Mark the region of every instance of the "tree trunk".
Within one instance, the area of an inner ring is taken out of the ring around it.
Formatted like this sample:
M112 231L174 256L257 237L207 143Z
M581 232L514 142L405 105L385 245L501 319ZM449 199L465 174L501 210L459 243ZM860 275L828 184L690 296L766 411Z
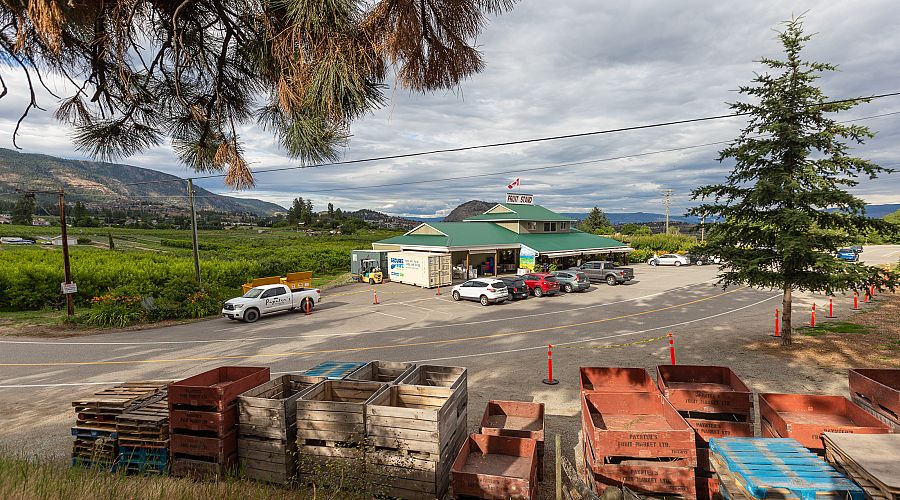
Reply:
M792 342L791 310L792 296L792 285L788 283L785 283L783 292L782 317L781 333L782 341L782 346L790 346Z

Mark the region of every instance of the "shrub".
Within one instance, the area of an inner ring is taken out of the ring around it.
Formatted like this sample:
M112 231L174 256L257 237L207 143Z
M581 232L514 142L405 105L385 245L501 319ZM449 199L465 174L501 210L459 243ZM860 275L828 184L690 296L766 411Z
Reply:
M85 237L78 237L76 241L78 245L88 245L92 243L92 239Z
M646 262L653 255L653 251L645 249L638 249L628 254L628 261L632 263Z
M122 327L139 322L146 316L140 295L130 295L119 292L111 292L101 296L91 298L92 307L84 318L86 324L99 327Z

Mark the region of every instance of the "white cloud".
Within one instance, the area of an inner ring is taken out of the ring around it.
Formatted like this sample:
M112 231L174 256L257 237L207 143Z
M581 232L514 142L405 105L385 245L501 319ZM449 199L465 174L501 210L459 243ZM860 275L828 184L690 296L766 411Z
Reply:
M487 63L486 71L467 80L458 92L417 95L400 89L389 91L390 104L355 123L345 160L580 132L728 113L726 102L743 98L734 91L762 68L753 61L762 56L780 56L780 48L772 30L793 14L806 13L807 32L818 33L808 45L807 58L839 64L842 71L826 75L820 82L826 93L836 98L900 90L900 35L888 21L896 17L896 2L884 0L859 3L798 1L700 2L570 0L566 2L521 2L511 13L493 19L479 43ZM537 201L562 211L580 211L597 205L609 211L661 211L660 187L675 189L673 207L677 213L692 204L687 195L696 186L724 179L730 165L716 162L719 145L569 167L439 182L381 187L369 186L524 169L679 148L733 139L744 122L739 118L630 132L396 160L257 175L257 188L241 194L287 205L294 196L310 197L320 208L329 202L344 209L370 208L405 215L446 214L449 209L469 199L498 200L512 178L522 177L522 191L535 193ZM65 127L53 121L48 113L31 112L19 139L24 150L77 158ZM879 134L856 153L884 164L900 164L900 114L862 122ZM244 131L248 155L257 170L297 165L280 151L269 136L253 128ZM0 141L7 141L23 105L21 76L6 69L3 76L13 93L0 101ZM900 174L863 182L854 192L873 203L900 203ZM187 177L188 173L165 146L131 158L126 162ZM846 115L851 118L900 110L900 98L886 98L863 105ZM208 189L228 193L219 179L198 182Z

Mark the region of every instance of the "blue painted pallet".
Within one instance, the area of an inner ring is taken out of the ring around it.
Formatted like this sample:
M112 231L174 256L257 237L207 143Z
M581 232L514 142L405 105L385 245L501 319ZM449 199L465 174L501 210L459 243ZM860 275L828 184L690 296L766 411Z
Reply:
M115 439L117 438L117 433L114 431L109 431L97 429L80 428L76 427L71 427L71 435L81 438L94 438L107 437Z
M309 369L302 373L304 375L325 377L331 380L338 380L342 379L357 369L366 364L365 362L348 362L331 361L324 362L314 367Z
M169 456L169 448L151 448L137 447L123 446L119 445L119 456L132 457L136 459L151 458L161 458Z
M728 476L734 479L731 489L737 484L742 491L729 491L729 481L723 481L723 492L726 498L740 498L746 496L759 499L768 498L797 498L803 500L811 500L828 496L861 500L865 498L864 490L793 439L771 438L714 438L709 440L710 457L726 467L727 471L716 471L722 476Z

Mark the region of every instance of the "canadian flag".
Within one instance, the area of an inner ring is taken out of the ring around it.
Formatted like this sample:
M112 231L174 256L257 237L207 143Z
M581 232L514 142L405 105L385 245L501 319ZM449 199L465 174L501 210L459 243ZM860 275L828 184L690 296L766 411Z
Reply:
M511 183L507 186L507 189L513 189L514 187L518 187L520 184L520 179L518 178Z

